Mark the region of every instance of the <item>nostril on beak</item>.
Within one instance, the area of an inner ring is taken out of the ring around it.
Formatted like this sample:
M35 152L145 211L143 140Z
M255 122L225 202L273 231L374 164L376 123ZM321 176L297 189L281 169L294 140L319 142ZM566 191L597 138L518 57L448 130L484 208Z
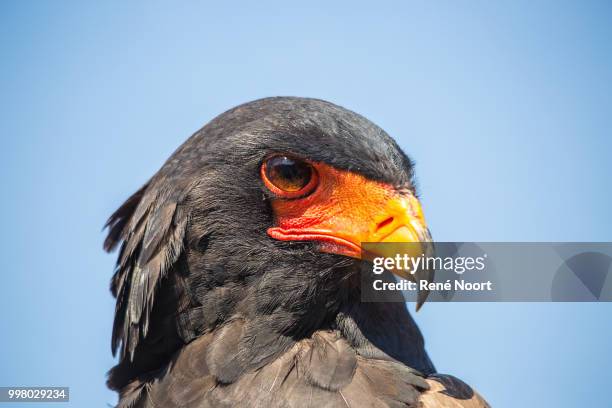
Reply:
M391 224L394 220L394 218L393 217L389 217L385 219L377 225L376 232L378 232L384 228L385 227Z

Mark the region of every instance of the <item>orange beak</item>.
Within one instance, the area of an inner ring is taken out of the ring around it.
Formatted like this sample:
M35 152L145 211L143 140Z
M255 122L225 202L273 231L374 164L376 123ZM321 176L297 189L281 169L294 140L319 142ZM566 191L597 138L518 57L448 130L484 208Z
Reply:
M370 260L377 256L395 256L396 245L368 245L368 251L363 250L363 243L418 243L422 245L410 245L412 256L431 253L431 239L420 204L416 197L408 190L399 191L394 187L387 184L371 180L352 172L339 170L325 164L313 164L318 173L319 185L310 195L297 199L276 199L271 203L275 216L275 226L268 229L268 235L275 239L286 241L315 241L319 243L321 251ZM416 280L420 278L426 279L431 276L421 276L392 271L405 278Z

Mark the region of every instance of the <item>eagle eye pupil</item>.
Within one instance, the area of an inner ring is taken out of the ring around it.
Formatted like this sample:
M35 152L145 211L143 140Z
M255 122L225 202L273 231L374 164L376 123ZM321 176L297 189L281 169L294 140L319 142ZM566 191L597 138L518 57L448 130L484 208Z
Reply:
M288 192L295 192L299 191L309 184L312 177L312 167L307 163L285 156L277 156L268 160L266 164L266 175L268 179L273 185L281 190Z

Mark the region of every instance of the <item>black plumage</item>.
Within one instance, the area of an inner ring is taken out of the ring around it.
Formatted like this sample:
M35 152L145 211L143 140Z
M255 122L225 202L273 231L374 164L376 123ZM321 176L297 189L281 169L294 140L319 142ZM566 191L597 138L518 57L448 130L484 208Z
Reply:
M359 260L318 251L312 242L273 241L265 232L273 221L270 192L263 187L258 171L264 158L274 153L290 153L402 188L414 190L412 162L383 130L361 116L330 103L314 99L278 97L264 99L241 105L215 118L185 142L141 189L126 201L108 220L109 233L104 245L107 251L121 245L111 289L117 300L112 339L113 352L119 351L119 362L109 373L108 386L120 392L120 406L206 407L229 406L414 406L430 386L426 378L436 372L425 350L421 333L402 303L361 303L358 283Z

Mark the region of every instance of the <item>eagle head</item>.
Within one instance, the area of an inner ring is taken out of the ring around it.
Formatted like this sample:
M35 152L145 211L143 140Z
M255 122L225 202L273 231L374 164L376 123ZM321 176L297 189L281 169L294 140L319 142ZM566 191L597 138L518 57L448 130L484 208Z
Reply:
M362 249L363 242L429 242L430 237L415 190L412 162L389 135L364 117L329 102L308 98L274 97L247 103L225 112L200 129L172 154L159 171L109 218L105 249L109 251L120 245L116 271L110 287L117 299L112 340L113 353L120 349L120 362L109 375L110 388L122 389L139 377L159 375L182 348L200 338L216 337L206 345L203 362L218 384L231 384L247 372L259 370L314 333L325 329L337 333L361 356L392 358L425 372L434 370L423 348L422 336L402 304L384 307L360 303L358 273L368 256Z

